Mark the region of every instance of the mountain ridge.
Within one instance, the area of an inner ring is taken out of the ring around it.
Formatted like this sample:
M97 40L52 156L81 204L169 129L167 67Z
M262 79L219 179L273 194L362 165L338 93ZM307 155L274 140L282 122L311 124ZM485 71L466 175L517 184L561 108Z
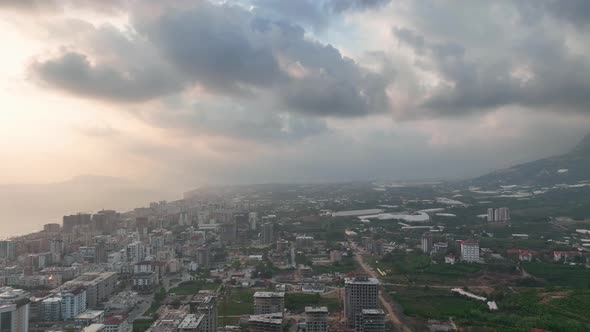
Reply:
M585 181L590 180L590 133L588 133L570 150L566 153L519 164L506 168L497 170L487 174L466 181L469 186L491 187L501 185L518 185L541 186L549 186L559 184L573 184Z

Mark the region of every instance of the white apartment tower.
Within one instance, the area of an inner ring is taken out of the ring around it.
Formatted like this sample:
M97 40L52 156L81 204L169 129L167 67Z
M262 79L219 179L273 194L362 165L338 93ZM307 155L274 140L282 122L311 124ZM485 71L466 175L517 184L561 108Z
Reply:
M258 217L257 212L249 212L249 216L248 216L250 227L251 230L255 230L257 229Z
M461 259L466 262L479 262L480 260L480 251L479 242L476 240L466 240L460 242L461 254Z
M422 235L421 242L421 246L422 250L425 254L429 254L431 252L433 244L432 234L430 233L425 233Z

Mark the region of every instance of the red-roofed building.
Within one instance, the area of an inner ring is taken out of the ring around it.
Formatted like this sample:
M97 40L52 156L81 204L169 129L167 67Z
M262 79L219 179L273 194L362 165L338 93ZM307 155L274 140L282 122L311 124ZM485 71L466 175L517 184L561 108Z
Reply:
M114 315L110 316L105 319L103 324L105 325L104 332L129 332L132 330L131 326L128 321L128 316L124 314L119 315Z

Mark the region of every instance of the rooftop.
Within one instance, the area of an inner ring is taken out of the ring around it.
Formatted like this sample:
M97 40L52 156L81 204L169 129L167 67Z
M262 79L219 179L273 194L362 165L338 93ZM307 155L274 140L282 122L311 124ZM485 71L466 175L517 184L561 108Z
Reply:
M77 316L76 319L86 319L90 320L95 319L98 317L105 314L103 310L87 310Z
M305 308L305 312L308 313L328 313L328 308L324 306L320 307L316 307L306 306Z
M200 324L203 319L204 315L189 314L185 316L185 317L182 321L178 326L178 329L194 329L198 328Z
M252 322L269 323L274 324L281 325L283 321L282 314L280 313L273 313L273 314L251 315L249 317L248 322Z
M384 313L385 312L381 309L362 309L362 314L372 314L376 315L378 314L383 315Z
M373 284L378 285L379 283L378 279L374 278L357 277L355 278L346 278L345 280L345 284Z
M256 292L254 295L255 298L266 298L279 297L283 298L285 296L285 292Z

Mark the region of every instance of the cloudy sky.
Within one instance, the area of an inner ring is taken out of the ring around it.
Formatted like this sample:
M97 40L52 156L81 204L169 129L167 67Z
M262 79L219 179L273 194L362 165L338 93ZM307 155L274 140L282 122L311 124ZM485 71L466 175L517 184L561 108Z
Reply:
M563 152L590 130L590 2L585 0L476 1L328 0L157 1L151 0L0 0L0 39L4 43L0 60L0 123L2 159L0 183L53 182L84 174L112 176L184 190L203 183L237 183L470 177L503 166Z

